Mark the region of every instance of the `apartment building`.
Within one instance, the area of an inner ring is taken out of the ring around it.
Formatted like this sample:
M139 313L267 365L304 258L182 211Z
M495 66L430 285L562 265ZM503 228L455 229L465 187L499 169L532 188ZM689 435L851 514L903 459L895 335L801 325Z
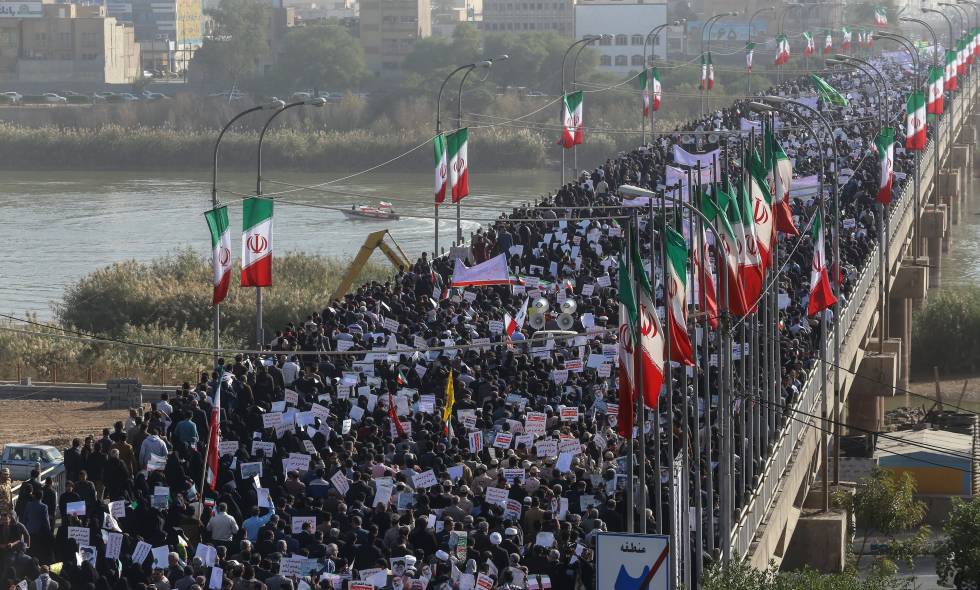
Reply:
M482 30L486 32L506 32L551 31L570 38L574 36L575 0L483 0Z
M412 50L417 39L428 37L432 35L431 10L430 0L360 0L360 40L368 67L377 73L394 73L398 72L404 59Z

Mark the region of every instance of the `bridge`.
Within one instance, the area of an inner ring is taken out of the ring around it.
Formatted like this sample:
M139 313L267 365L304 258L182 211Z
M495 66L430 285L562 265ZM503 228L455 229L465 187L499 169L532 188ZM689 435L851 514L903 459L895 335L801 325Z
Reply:
M818 482L823 448L821 437L832 427L820 425L822 414L859 429L879 431L884 427L884 398L894 395L895 387L907 387L909 378L912 311L922 305L930 286L939 286L942 257L949 247L951 226L959 222L965 202L971 194L977 129L973 110L978 93L971 79L939 123L939 129L921 156L918 177L891 203L884 257L875 246L856 282L853 293L842 307L836 329L840 331L839 390L834 394L834 365L826 363L828 396L823 395L820 363L813 369L762 470L762 477L733 522L730 539L732 555L741 556L760 569L772 562L779 566L793 552L792 540L804 547L809 564L824 569L838 569L843 565L846 529L845 515L804 511L822 505L823 486ZM887 303L882 314L880 280L883 272ZM833 331L827 339L827 358L833 360ZM916 208L915 184L920 190ZM913 234L917 219L919 235ZM919 240L917 251L913 240Z

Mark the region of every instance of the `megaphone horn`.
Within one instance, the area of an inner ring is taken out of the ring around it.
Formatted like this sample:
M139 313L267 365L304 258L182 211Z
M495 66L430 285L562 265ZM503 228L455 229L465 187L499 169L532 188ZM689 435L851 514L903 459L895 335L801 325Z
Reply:
M560 329L567 331L571 330L574 325L574 318L571 314L563 313L558 316L557 322Z

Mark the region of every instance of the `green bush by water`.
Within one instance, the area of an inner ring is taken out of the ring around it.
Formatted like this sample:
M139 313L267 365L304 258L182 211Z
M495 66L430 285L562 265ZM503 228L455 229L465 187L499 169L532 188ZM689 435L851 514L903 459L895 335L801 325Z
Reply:
M912 346L912 371L920 375L931 375L932 367L937 367L945 375L975 373L980 365L980 287L967 287L952 289L945 289L935 294L931 294L925 306L914 315Z

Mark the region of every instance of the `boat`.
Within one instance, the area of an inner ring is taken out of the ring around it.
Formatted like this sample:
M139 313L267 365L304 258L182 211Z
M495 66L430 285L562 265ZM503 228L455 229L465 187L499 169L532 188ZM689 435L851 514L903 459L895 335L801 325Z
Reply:
M377 206L361 205L352 205L351 210L342 210L343 213L349 217L354 217L389 220L399 220L399 215L393 211L391 203L381 201Z

